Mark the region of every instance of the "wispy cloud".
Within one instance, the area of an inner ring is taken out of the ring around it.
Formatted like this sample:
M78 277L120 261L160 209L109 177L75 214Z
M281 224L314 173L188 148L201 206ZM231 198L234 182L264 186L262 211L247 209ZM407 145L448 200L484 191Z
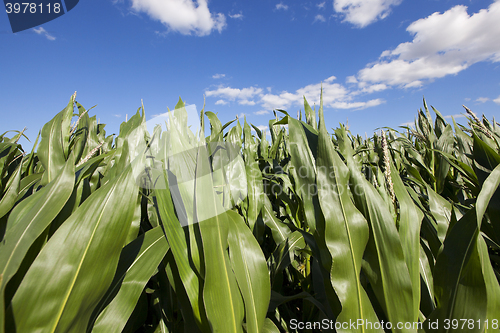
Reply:
M278 10L288 10L288 5L286 5L281 2L278 4L276 4L275 9Z
M271 112L268 110L261 110L253 113L256 115L261 115L268 114Z
M215 74L211 77L215 79L220 79L225 77L226 76L225 74L221 74L217 73L218 74Z
M319 9L324 9L325 5L326 2L324 1L316 5Z
M480 103L484 103L490 100L489 98L485 97L480 97L475 100L475 101Z
M194 34L200 36L209 35L214 29L220 32L226 27L226 19L224 14L220 13L211 13L208 7L207 0L171 0L167 1L149 0L132 0L132 9L137 12L144 12L149 15L152 19L160 21L172 31L176 31L187 35Z
M467 12L467 6L458 5L443 13L435 13L425 18L417 20L408 26L407 31L414 36L413 41L399 44L394 50L387 50L382 53L378 61L368 65L357 73L356 79L361 83L367 84L382 83L388 86L396 86L408 88L421 86L426 82L449 75L458 73L475 63L483 61L500 62L500 12L500 1L497 0L488 7L470 16Z
M414 127L414 121L409 121L407 122L406 122L399 124L399 126L406 127Z
M495 102L495 103L500 105L500 96L497 97L499 98L494 99L493 102Z
M456 114L452 115L448 115L444 116L444 118L449 119L451 119L453 117L454 119L459 118L465 118L465 115L463 114Z
M122 116L119 114L115 114L112 116L119 118Z
M56 40L56 37L53 36L48 33L43 27L38 27L40 28L33 28L33 31L38 34L44 35L47 39L52 41Z
M243 15L241 11L240 13L236 14L228 14L229 17L233 19L241 19L239 20L243 19Z
M318 15L315 16L313 23L318 21L323 22L327 21L326 20L323 15L318 14Z
M227 105L228 103L228 102L222 99L218 100L214 103L217 105Z
M356 27L363 28L372 23L380 19L383 19L389 15L391 11L391 7L399 5L402 0L334 0L333 5L335 11L343 16L345 21L354 24Z

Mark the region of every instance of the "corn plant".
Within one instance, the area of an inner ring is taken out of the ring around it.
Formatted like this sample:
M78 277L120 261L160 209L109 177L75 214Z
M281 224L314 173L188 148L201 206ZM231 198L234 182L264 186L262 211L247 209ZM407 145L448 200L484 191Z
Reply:
M148 129L144 107L120 126L118 135L106 135L104 127L76 99L76 92L65 108L43 127L31 152L26 153L18 142L24 132L4 133L0 137L0 332L328 332L413 332L440 331L498 332L500 316L500 130L495 120L480 119L466 107L468 125L451 124L433 107L434 121L425 101L415 120L415 126L381 131L369 138L352 135L343 124L329 132L321 103L316 111L304 100L304 122L300 111L296 120L284 110L275 110L275 119L269 120L269 134L239 118L223 125L214 113L202 109L198 131L188 123L188 107L180 100L168 114L168 122Z

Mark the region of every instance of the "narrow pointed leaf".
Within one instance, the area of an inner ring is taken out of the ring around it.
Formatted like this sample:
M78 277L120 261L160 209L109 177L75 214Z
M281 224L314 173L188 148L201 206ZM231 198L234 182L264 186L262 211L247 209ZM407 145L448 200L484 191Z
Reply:
M262 331L265 324L266 315L270 299L271 289L269 275L265 257L258 243L240 215L232 211L227 211L228 218L230 225L229 238L230 260L240 289L245 303L246 332L251 333L258 333Z
M129 317L132 313L146 284L155 271L168 250L168 243L164 236L163 230L158 226L137 238L123 249L115 276L113 281L105 296L101 301L102 305L106 306L99 315L91 332L97 333L101 332L106 333L120 333L125 326Z
M92 194L60 227L42 250L28 271L12 301L13 318L18 332L64 332L71 331L84 332L93 310L111 283L132 218L137 196L137 189L130 165L123 173Z

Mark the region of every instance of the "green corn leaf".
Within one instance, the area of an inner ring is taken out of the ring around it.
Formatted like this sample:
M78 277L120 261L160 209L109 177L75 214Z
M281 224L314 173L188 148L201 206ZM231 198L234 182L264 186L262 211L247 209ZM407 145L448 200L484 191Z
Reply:
M438 307L429 318L429 321L438 320L468 318L476 320L485 320L487 311L491 317L492 308L498 306L498 285L494 286L491 292L491 298L487 304L486 282L492 283L491 269L484 267L488 264L481 260L481 251L484 251L484 246L477 244L482 221L485 212L500 183L500 165L495 168L484 182L481 191L478 196L476 207L468 211L451 229L445 240L443 249L438 256L434 272L435 290L438 303ZM475 331L479 332L480 328L476 326Z
M230 252L230 261L245 303L246 332L251 333L258 333L262 331L265 324L266 315L269 305L271 289L269 275L264 255L257 241L241 216L233 211L227 211L228 220L230 224L228 241Z
M413 306L413 318L412 322L417 322L419 313L420 295L420 269L419 265L420 259L420 228L423 217L423 213L418 209L407 191L391 158L390 159L390 167L395 195L399 203L399 233L407 267L409 272L412 286Z
M5 187L6 189L0 200L0 218L6 215L14 206L19 193L20 185L22 170L23 163L21 162L18 166L14 174L10 178Z
M420 256L419 259L419 265L421 282L421 286L420 290L421 292L420 297L419 308L422 313L426 316L433 312L435 308L434 285L434 281L432 273L432 269L427 254L431 250L426 251L423 244L421 242L419 249Z
M129 229L137 196L137 187L134 180L131 165L123 173L96 191L62 224L39 254L26 274L12 301L12 309L14 324L18 332L84 332L93 310L111 283L118 263L119 256Z
M337 322L345 322L361 320L372 322L377 321L377 317L368 297L361 284L360 275L362 259L368 239L369 233L368 225L364 217L353 204L348 194L349 170L339 157L327 132L322 112L322 107L320 107L320 116L317 165L318 198L325 220L324 235L326 245L331 256L331 264L330 277L331 283L342 305L342 310L337 318ZM364 325L354 331L357 332L365 332ZM350 331L342 329L338 332Z
M280 333L280 331L272 321L271 319L267 318L266 318L262 332L263 333Z
M291 232L289 228L275 216L275 214L272 208L272 204L267 195L263 195L262 218L264 222L271 230L273 238L276 244L280 244L285 241L288 236L289 236Z
M259 168L258 161L255 160L251 161L246 161L245 166L247 185L247 196L248 200L247 219L248 223L252 230L263 206L263 195L264 197L263 189L262 174Z
M479 254L477 250L476 241L478 236L475 209L472 209L457 222L450 230L443 244L443 248L437 258L433 274L434 280L434 288L437 301L437 307L431 314L424 323L424 328L429 327L429 323L439 321L439 332L448 332L452 330L445 328L444 321L464 318L483 321L486 317L487 305L486 287L483 276ZM480 332L479 325L475 325L469 332Z
M195 187L196 199L196 215L202 237L205 265L205 282L203 292L203 296L207 317L214 332L243 332L242 326L244 314L244 306L234 273L232 271L228 255L228 234L229 230L227 213L224 213L220 202L214 193L206 147L202 145L198 150L196 169L196 183Z
M303 203L303 207L305 215L305 219L312 234L316 229L316 221L319 220L318 214L320 209L316 192L316 168L315 157L312 152L317 152L317 136L315 130L301 122L290 117L286 117L288 123L290 136L290 146L291 164L294 169L294 176L297 188L297 193L300 197Z
M129 317L132 313L146 284L157 269L159 264L165 255L169 248L168 243L161 228L156 227L137 238L125 247L122 251L115 276L110 287L99 304L104 308L97 318L92 329L92 333L111 333L113 332L120 333L125 326ZM99 306L95 309L98 311L102 309Z
M370 227L370 238L365 255L366 263L363 267L367 274L378 298L385 310L388 318L392 323L403 322L412 322L414 316L412 286L408 268L406 264L400 238L393 219L385 203L376 190L357 169L352 157L348 155L348 166L351 173L352 193L358 208L369 222ZM407 329L399 330L395 329L396 332L415 332Z
M449 163L442 155L433 153L435 156L435 162L437 165L435 169L436 184L437 188L437 193L441 193L443 191L446 180L450 167ZM440 151L447 153L452 153L455 140L453 135L453 131L451 125L447 125L442 133L436 143L436 148Z
M180 223L175 214L174 207L171 197L167 176L164 172L164 178L167 185L163 188L155 188L154 192L157 203L159 215L172 253L175 261L178 272L192 309L196 322L199 327L203 327L204 307L200 290L201 280L191 265L190 249L186 239L189 239L188 228L183 228Z
M488 249L484 240L482 237L478 237L477 242L481 262L483 277L484 275L484 281L486 285L487 295L487 310L486 319L490 324L484 332L486 333L493 332L497 332L499 328L494 328L492 324L495 320L499 320L498 315L500 312L500 286L494 272L493 267L492 269L490 258L488 254Z
M307 124L311 126L315 129L317 129L316 117L316 113L315 110L312 109L304 96L304 107L307 123Z
M67 157L69 141L70 124L73 113L73 109L74 97L72 96L67 106L50 121L43 126L41 136L41 140L37 152L38 157L45 171L42 180L42 184L46 184L52 181L63 167L66 161Z
M0 274L2 277L0 285L0 313L1 319L3 319L4 309L4 295L6 285L18 270L24 258L32 245L42 233L43 233L65 205L71 195L74 185L74 159L72 154L68 160L58 177L42 189L17 205L11 213L8 220L6 233L3 241L0 245ZM4 321L0 319L0 332L3 332L4 326Z
M434 191L431 187L427 186L427 191L430 211L436 222L437 223L436 228L438 239L443 243L447 234L448 229L451 217L452 204ZM437 255L437 252L434 254Z
M244 136L244 147L243 152L245 159L245 167L247 183L247 221L252 230L260 212L263 204L262 199L263 192L262 183L262 174L259 167L256 155L257 155L257 146L252 136L250 127L245 120L243 132Z

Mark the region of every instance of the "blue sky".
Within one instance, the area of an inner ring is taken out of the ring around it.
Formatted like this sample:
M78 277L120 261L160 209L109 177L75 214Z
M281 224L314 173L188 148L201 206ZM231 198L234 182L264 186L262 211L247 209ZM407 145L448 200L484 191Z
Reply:
M206 99L206 110L215 112L224 123L244 114L250 123L265 128L273 116L273 108L282 108L295 116L303 107L302 96L305 95L311 105L319 102L320 85L323 85L327 129L347 121L352 132L371 135L379 126L395 127L412 121L424 98L444 115L461 117L463 103L477 114L500 117L500 1L472 0L360 0L296 1L256 0L252 1L190 0L80 0L79 4L65 15L32 29L13 34L6 13L0 13L0 96L2 120L0 132L27 127L27 135L33 142L40 128L66 105L73 92L77 90L77 99L86 109L98 104L92 111L104 123L108 134L117 133L120 123L135 112L143 99L148 119L174 107L179 97L199 111ZM463 116L456 121L464 122Z

